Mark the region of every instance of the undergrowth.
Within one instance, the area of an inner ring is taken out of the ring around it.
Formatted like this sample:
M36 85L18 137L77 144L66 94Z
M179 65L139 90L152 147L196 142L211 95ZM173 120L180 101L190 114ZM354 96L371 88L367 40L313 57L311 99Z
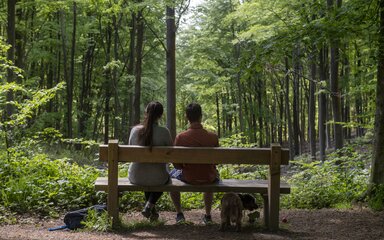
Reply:
M58 132L50 130L41 133L35 138L30 138L6 150L0 147L0 217L0 222L7 222L12 223L15 219L15 214L30 213L35 213L43 215L57 216L65 211L88 207L95 204L106 203L106 193L94 191L94 181L99 176L106 176L106 166L95 162L97 149L93 143L81 142L70 143L60 140L61 136L51 137ZM312 209L333 207L338 208L350 207L353 201L357 200L368 187L370 151L360 151L361 147L355 144L351 144L342 149L328 155L326 162L314 161L307 157L302 156L292 161L284 177L292 187L291 194L282 196L281 206L287 208L307 208ZM218 169L222 179L266 179L268 175L268 168L263 166L243 165L219 165ZM140 192L129 192L121 194L119 203L121 212L136 210L141 210L144 203L144 194ZM183 209L204 208L202 193L181 193ZM371 208L377 210L383 210L384 187L378 185L375 189L375 195L366 200ZM87 227L100 231L105 231L108 227L108 218L92 216L87 220ZM168 193L164 193L157 205L160 211L173 211L174 207ZM238 147L249 147L247 142L228 139L223 146L234 144ZM119 170L119 177L127 177L129 164L121 164ZM219 207L222 193L215 193L213 208ZM259 195L254 195L261 206L262 200Z
M355 146L350 145L330 154L325 162L317 161L310 161L304 157L291 161L291 171L290 175L287 179L291 186L291 194L284 196L282 202L284 207L293 208L324 208L346 206L350 206L351 202L357 199L366 191L368 186L369 172L367 168L367 160L371 160L370 152L357 152Z

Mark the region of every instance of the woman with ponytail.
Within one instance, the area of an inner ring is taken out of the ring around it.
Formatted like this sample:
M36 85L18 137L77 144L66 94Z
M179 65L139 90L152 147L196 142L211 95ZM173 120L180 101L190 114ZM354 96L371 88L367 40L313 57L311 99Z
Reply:
M163 107L161 103L157 102L150 102L145 109L145 114L143 123L132 128L129 139L129 145L134 145L149 146L150 148L153 146L168 146L173 145L172 139L169 130L165 127L158 126L158 121L161 117L163 113ZM144 186L153 186L166 184L169 180L168 167L166 163L138 163L134 162L130 164L128 172L128 177L131 183ZM143 216L153 221L158 219L159 215L157 212L155 207L156 203L161 196L163 192L145 192L145 197L146 201L144 209L142 211Z

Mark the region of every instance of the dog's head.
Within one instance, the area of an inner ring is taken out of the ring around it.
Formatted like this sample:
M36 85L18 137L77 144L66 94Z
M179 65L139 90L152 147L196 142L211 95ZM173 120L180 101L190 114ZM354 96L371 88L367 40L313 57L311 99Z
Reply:
M242 202L243 206L243 208L248 210L252 211L258 208L258 204L257 206L255 199L252 195L248 194L238 194Z

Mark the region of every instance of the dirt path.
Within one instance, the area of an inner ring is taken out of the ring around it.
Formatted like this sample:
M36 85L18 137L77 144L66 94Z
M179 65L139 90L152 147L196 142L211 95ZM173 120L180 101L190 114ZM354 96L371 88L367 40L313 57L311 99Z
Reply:
M265 230L258 224L255 226L245 225L242 232L239 233L231 231L227 232L219 232L219 210L213 211L213 219L215 224L208 226L203 225L200 219L203 213L202 209L185 212L186 219L193 224L184 226L175 225L174 212L161 212L161 219L165 220L165 225L151 228L147 227L132 231L103 233L93 232L71 231L60 231L50 232L46 229L64 224L61 219L49 220L23 219L23 223L12 225L6 225L0 226L0 239L25 240L45 240L49 239L62 240L118 240L141 239L194 239L198 240L213 239L217 240L226 239L256 239L260 240L269 239L358 239L384 239L384 212L376 213L369 210L342 210L324 209L320 210L285 210L281 211L281 216L287 218L287 223L280 223L281 230L275 233L271 233ZM126 218L138 220L142 219L139 213L126 214Z

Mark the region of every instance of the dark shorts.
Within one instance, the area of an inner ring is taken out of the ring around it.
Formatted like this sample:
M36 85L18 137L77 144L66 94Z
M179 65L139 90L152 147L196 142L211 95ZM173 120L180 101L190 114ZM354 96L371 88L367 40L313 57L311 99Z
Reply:
M184 182L188 183L188 182L184 180L183 173L181 169L172 169L169 173L171 178L174 178ZM217 171L217 175L215 181L213 183L219 182L220 181L219 174Z

